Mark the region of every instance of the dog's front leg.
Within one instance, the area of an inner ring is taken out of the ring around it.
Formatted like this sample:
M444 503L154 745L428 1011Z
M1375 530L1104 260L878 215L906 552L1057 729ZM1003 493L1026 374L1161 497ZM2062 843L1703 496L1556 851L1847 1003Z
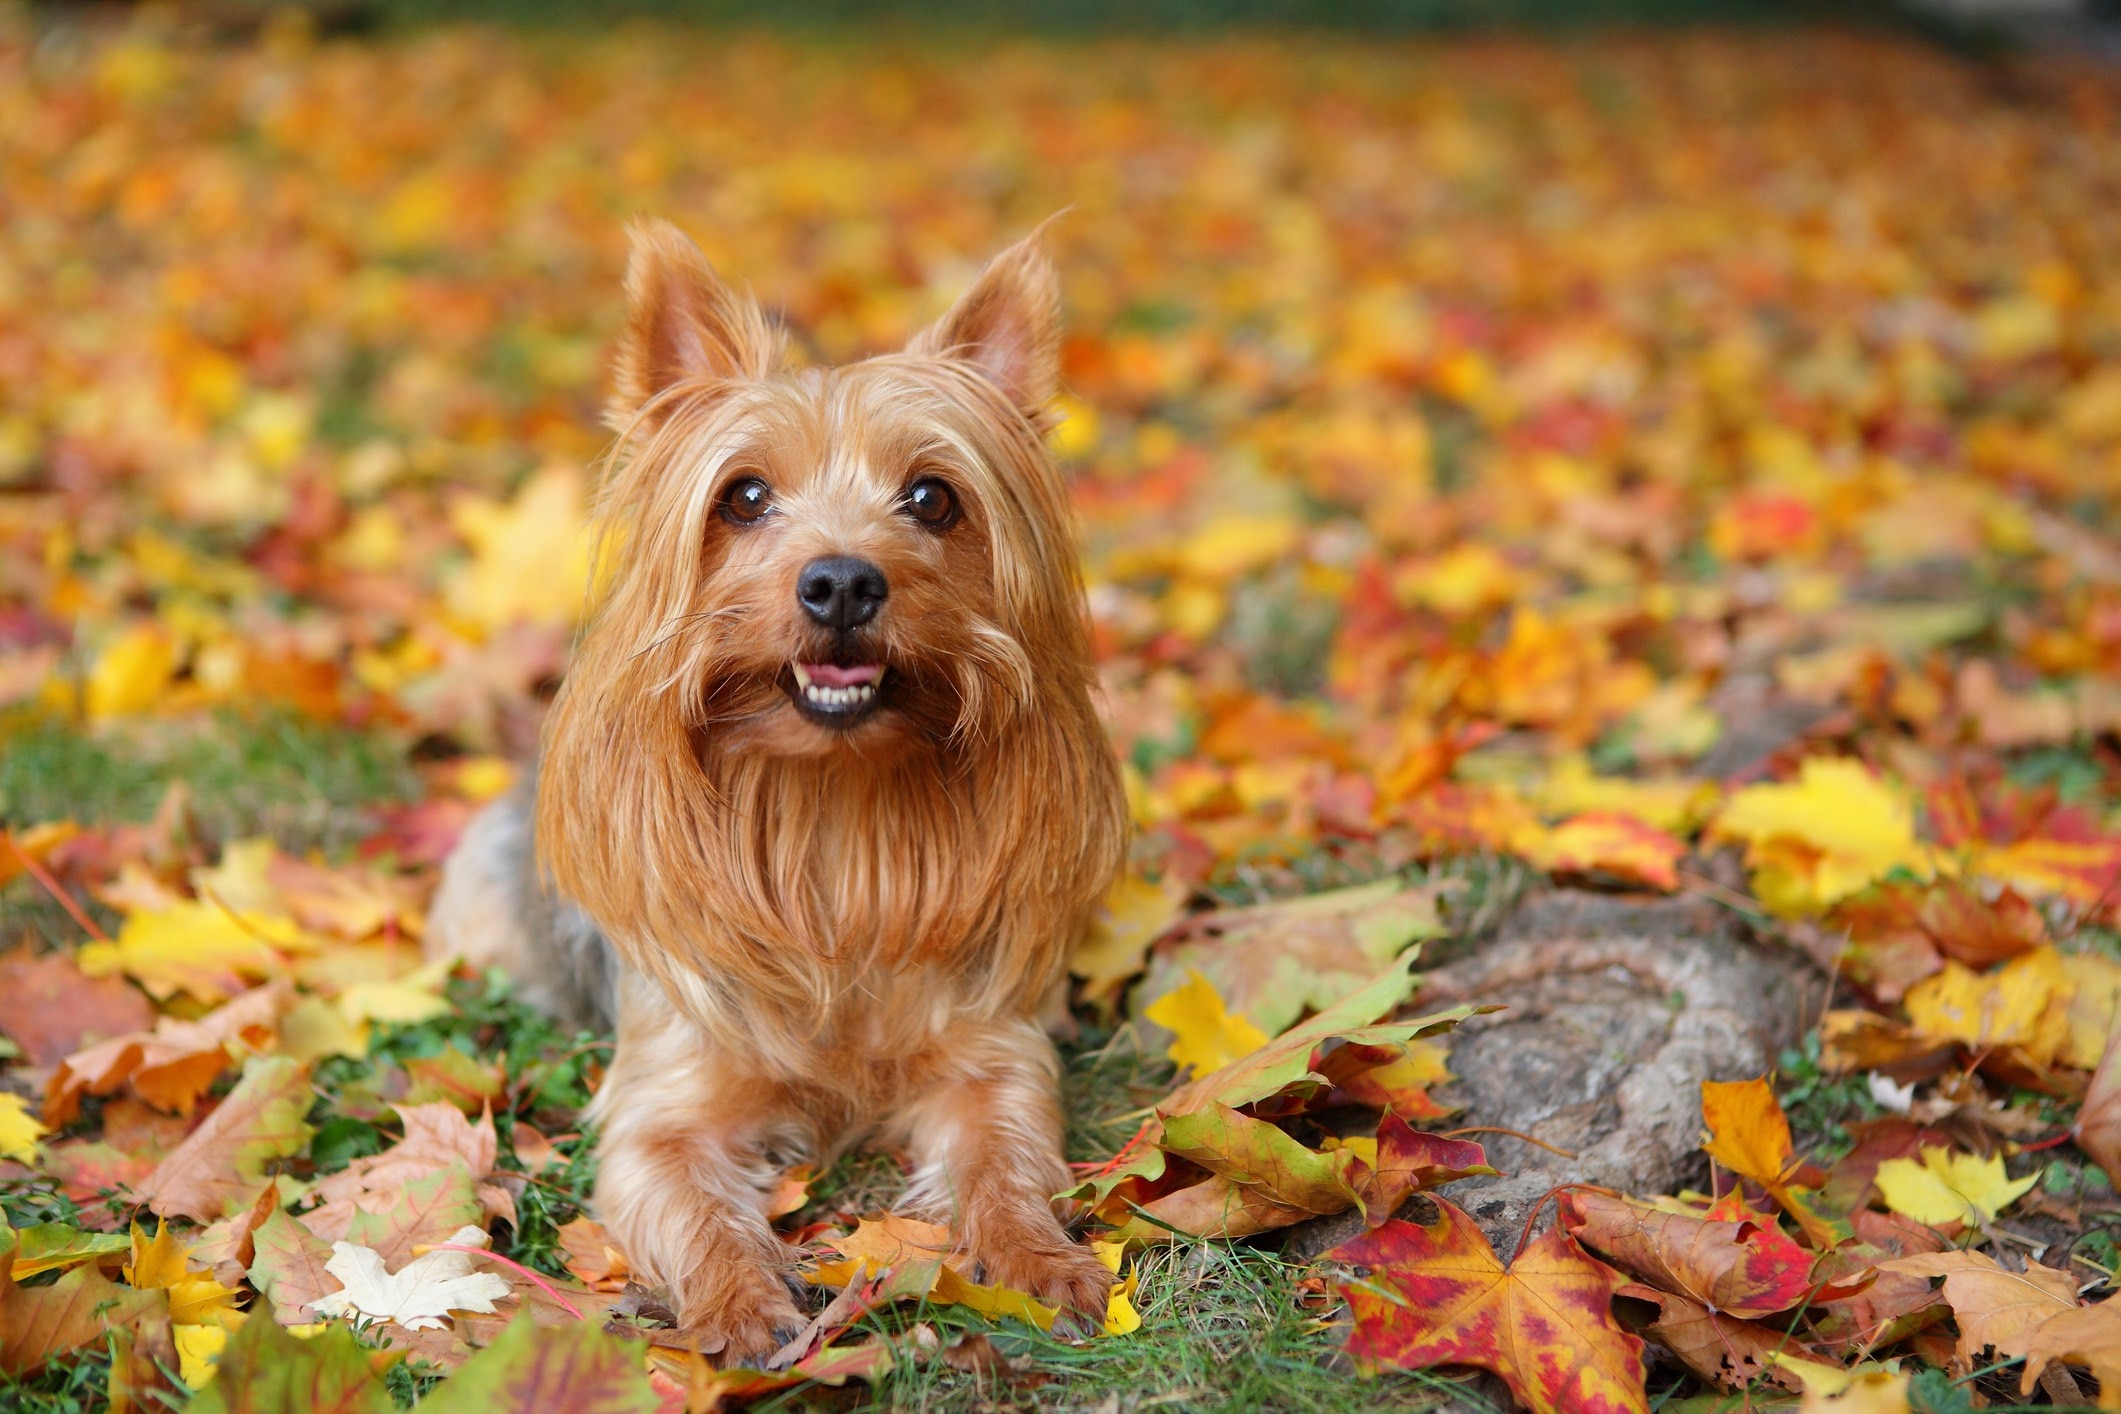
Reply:
M1071 1240L1054 1213L1053 1195L1066 1185L1058 1086L1058 1060L1049 1041L1033 1021L1004 1022L969 1037L956 1036L925 1093L899 1112L891 1129L917 1165L907 1204L951 1221L961 1247L975 1259L982 1280L1030 1293L1071 1313L1078 1328L1102 1321L1112 1276L1087 1248Z
M595 1209L643 1282L666 1288L683 1327L709 1354L719 1348L725 1364L750 1363L773 1351L802 1324L787 1284L787 1250L770 1229L765 1199L777 1170L765 1153L766 1142L786 1132L795 1117L779 1087L730 1067L701 1033L670 1011L642 1005L631 995L622 1002L618 1046L592 1115L602 1128Z

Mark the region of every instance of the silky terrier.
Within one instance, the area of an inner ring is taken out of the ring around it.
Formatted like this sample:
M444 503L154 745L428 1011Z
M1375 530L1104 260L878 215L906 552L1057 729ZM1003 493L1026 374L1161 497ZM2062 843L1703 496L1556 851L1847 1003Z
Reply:
M479 816L449 864L430 927L431 950L510 972L526 997L577 1024L616 1024L616 1052L589 1115L602 1136L594 1208L645 1281L662 1286L702 1349L755 1359L799 1326L787 1248L768 1224L767 1198L786 1165L826 1162L855 1143L883 1145L910 1163L907 1206L946 1222L983 1279L1029 1292L1093 1325L1104 1311L1110 1273L1063 1229L1052 1198L1066 1184L1056 1054L1038 1019L1123 854L1128 819L1118 766L1092 702L1093 658L1068 498L1045 441L1058 371L1058 281L1035 236L999 255L946 315L901 351L834 368L792 367L774 324L670 224L635 227L610 420L620 436L597 505L609 575L548 721L537 778Z

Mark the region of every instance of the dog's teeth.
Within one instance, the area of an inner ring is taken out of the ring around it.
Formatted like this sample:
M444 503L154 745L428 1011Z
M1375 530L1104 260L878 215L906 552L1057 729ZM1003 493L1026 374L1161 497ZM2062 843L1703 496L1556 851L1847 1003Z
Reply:
M812 685L810 675L802 664L796 663L792 665L794 675L799 685L807 694Z
M800 667L796 672L803 700L816 707L824 709L849 709L871 702L876 694L876 683L871 683L834 687L812 681Z

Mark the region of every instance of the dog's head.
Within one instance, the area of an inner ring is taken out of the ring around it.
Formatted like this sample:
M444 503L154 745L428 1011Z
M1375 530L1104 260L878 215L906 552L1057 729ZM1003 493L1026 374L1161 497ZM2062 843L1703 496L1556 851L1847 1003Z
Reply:
M950 312L900 352L837 368L788 368L782 342L751 297L721 280L695 245L670 224L636 226L627 280L630 311L620 346L610 418L622 437L601 504L615 576L576 664L628 682L615 710L677 714L709 751L808 757L986 738L1039 703L1044 675L1085 671L1081 595L1064 489L1043 444L1044 410L1056 380L1058 295L1054 272L1033 238L1000 254Z

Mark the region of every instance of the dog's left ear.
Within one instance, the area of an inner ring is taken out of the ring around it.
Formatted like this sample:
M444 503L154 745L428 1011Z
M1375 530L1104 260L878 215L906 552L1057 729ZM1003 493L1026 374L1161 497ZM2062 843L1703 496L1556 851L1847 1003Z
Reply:
M1060 294L1058 277L1042 246L1042 229L997 255L946 315L914 338L908 347L912 353L957 359L970 364L1000 389L1016 407L1037 422L1057 388L1060 333Z

